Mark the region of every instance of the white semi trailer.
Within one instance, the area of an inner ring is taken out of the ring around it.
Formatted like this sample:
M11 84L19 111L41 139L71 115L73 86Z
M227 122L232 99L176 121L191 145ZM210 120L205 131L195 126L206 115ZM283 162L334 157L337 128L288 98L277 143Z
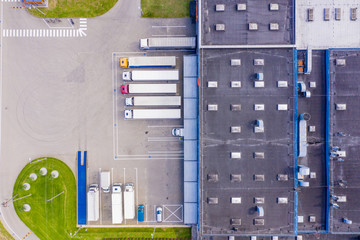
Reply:
M180 119L181 117L181 109L134 109L130 110L125 110L125 119Z
M130 84L126 85L121 85L120 90L122 94L130 94L128 93L135 94L147 94L152 93L175 94L177 91L177 84Z
M125 100L126 106L181 106L181 96L137 96L133 97L127 98Z
M122 198L122 184L120 183L114 183L112 189L112 223L115 224L121 224L123 220Z
M176 65L176 57L174 56L140 56L138 57L120 58L120 67L123 68L131 68L150 67L175 67Z
M140 49L194 49L196 46L196 38L194 37L169 37L165 38L152 38L140 39Z
M134 184L132 183L127 183L125 184L124 195L124 218L127 219L134 219L135 217L135 199L134 188Z
M99 219L99 189L97 184L93 184L89 186L89 190L87 196L88 200L87 213L87 220L90 221L98 221Z
M162 80L171 81L178 81L179 79L179 70L162 70L154 71L156 70L148 71L139 71L136 70L132 71L126 71L122 73L123 80L142 81L164 81Z

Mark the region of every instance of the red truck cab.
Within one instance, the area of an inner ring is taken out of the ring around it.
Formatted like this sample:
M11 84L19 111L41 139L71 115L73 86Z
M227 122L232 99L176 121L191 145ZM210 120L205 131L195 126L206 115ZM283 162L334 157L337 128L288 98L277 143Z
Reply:
M129 92L129 85L121 85L120 90L122 94L128 94Z

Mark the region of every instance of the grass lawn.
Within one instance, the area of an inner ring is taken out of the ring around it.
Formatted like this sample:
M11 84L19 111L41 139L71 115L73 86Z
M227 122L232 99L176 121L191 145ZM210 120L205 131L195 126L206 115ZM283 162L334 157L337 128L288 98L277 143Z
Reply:
M77 230L76 225L76 184L74 175L70 168L60 160L53 158L42 158L34 161L26 165L19 175L14 186L13 196L15 196L14 205L16 211L21 220L41 239L47 240L50 239L70 239L70 233L74 233ZM105 237L150 237L155 228L83 228L77 233L76 237L82 239L88 239L99 240ZM156 228L154 237L182 238L191 236L190 228ZM55 179L50 176L51 170L57 170L59 173L59 177ZM47 173L44 177L40 175L40 170L43 166L47 169ZM23 210L23 204L29 204L31 209L28 213ZM36 173L38 177L34 182L29 177L31 173ZM23 187L24 183L30 183L30 189L25 191ZM52 198L60 193L59 197ZM46 201L52 199L51 201Z
M2 223L0 221L0 240L12 240L14 239L7 231L4 227Z
M155 18L174 18L189 17L190 0L141 0L142 16L142 17Z
M80 18L78 17L86 18L99 16L105 13L111 9L115 4L118 0L49 0L49 8L40 8L41 11L45 13L45 15L41 13L35 9L29 9L30 13L36 16L44 18Z

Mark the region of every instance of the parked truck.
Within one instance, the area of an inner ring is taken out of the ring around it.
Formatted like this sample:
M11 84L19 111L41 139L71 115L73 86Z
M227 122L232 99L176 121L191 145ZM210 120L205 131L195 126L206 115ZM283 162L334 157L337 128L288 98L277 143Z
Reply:
M125 219L134 219L135 217L135 201L134 188L134 184L132 183L127 183L125 184L124 195L124 215Z
M125 100L126 106L181 106L181 96L137 96L133 97L127 98Z
M123 68L130 68L149 67L175 67L176 65L176 57L174 56L158 56L154 57L143 56L139 57L120 58L120 67Z
M110 172L108 171L102 171L100 177L100 185L102 190L106 193L110 192Z
M88 205L87 208L87 220L90 221L98 221L99 219L99 191L98 184L91 184L88 191L87 198Z
M140 39L140 49L194 49L196 46L196 38L194 37L171 37L167 38L150 38Z
M132 71L125 71L122 76L123 80L142 81L160 81L164 80L169 81L178 81L179 79L179 70L164 70L154 71L156 70L148 71L139 71L136 70Z
M181 109L134 109L130 110L125 110L125 119L180 119L181 117Z
M129 84L127 85L121 85L120 90L122 94L129 94L127 93L136 94L140 94L157 93L161 93L176 94L177 90L177 84Z
M122 198L122 184L120 183L114 183L112 189L112 223L115 224L121 224L123 220Z

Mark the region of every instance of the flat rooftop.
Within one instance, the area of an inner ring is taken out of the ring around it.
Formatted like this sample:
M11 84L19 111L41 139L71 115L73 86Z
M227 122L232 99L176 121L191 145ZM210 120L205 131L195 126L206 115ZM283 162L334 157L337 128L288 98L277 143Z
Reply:
M306 166L310 168L311 176L304 176L304 181L309 183L309 187L299 187L298 216L298 231L317 231L326 229L326 170L325 165L326 155L325 151L326 141L326 68L326 60L325 51L312 51L312 70L310 74L298 74L297 79L298 83L304 83L307 91L310 91L312 97L306 98L300 91L298 94L298 115L305 113L309 114L310 118L307 122L307 157L298 158L298 165ZM298 63L306 63L306 51L298 51L297 54Z
M241 1L227 0L202 0L200 8L201 14L201 37L202 45L234 45L289 44L293 44L294 40L293 13L293 0L280 0L274 1L275 5L270 5L271 1L261 1L245 0ZM225 30L216 30L216 24L222 24ZM248 29L251 22L251 27L253 30Z
M339 48L356 48L360 47L360 2L357 0L313 0L309 1L296 1L296 45L298 49L303 49L309 47L316 49ZM356 9L356 19L352 19L352 9Z
M293 234L294 214L294 185L293 168L294 164L293 145L294 136L293 107L294 87L293 49L233 50L201 50L200 93L200 142L200 163L201 171L200 182L202 191L200 203L201 225L201 234ZM253 132L256 126L256 120L262 121L264 127L263 132ZM256 73L263 73L263 80L256 80ZM288 202L281 205L281 199ZM278 181L279 177L283 177L283 181ZM261 62L265 65L254 65ZM264 215L260 214L263 209Z
M333 232L360 232L360 206L359 202L360 190L360 166L359 162L360 142L360 131L359 127L360 117L360 110L359 106L360 98L360 86L359 82L360 70L360 50L332 51L331 49L329 58L330 78L330 126L329 139L330 151L332 147L339 147L341 151L345 151L346 156L330 158L330 172L331 186L330 194L333 196L332 203L338 205L338 208L330 207L330 230ZM338 59L345 59L345 65L335 64ZM346 196L346 203L335 199L340 196ZM346 110L339 110L339 104L346 104ZM353 221L351 225L344 223L343 218Z

